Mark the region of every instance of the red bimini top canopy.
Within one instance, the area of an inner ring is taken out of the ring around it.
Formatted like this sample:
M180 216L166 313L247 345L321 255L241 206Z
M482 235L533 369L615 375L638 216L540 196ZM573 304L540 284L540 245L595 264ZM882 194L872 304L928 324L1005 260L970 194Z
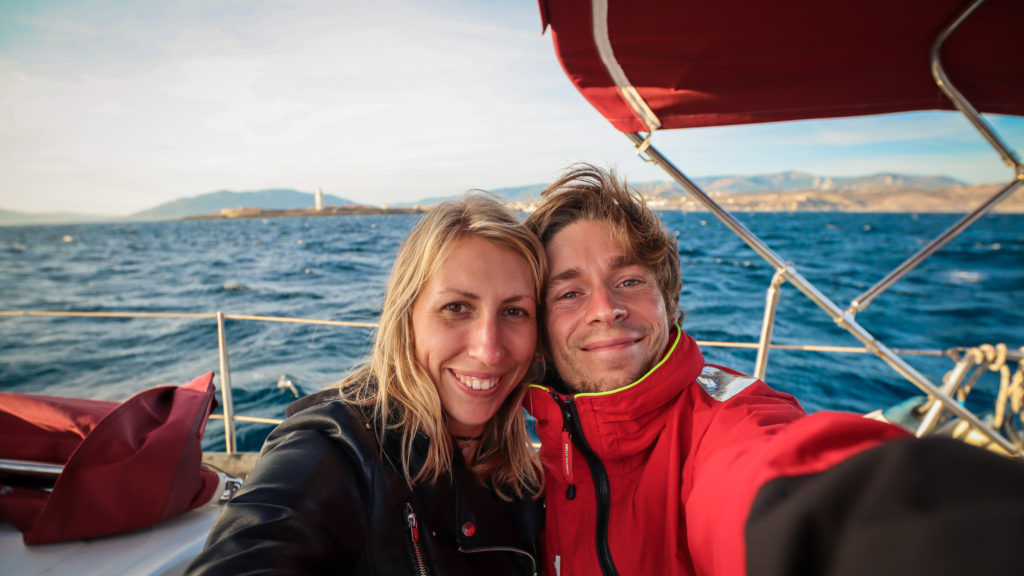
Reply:
M588 101L622 132L874 114L933 109L953 109L949 100L936 85L931 73L931 51L936 38L971 2L963 0L860 0L849 2L807 0L539 0L544 27L551 26L556 52L568 76ZM941 62L951 83L981 112L1024 115L1024 39L1019 28L1024 19L1024 0L987 0L948 37L941 50Z

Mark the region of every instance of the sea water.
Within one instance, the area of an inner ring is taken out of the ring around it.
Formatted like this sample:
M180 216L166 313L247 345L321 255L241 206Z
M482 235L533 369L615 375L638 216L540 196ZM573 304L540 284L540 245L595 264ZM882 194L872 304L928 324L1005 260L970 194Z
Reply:
M0 227L0 309L242 314L374 322L379 314L385 283L398 247L418 216L394 215ZM149 386L183 383L219 367L216 321L209 319L109 319L0 317L0 390L120 400ZM876 299L856 320L890 348L935 350L1002 342L1015 348L1024 345L1024 215L988 215ZM842 308L958 220L958 214L743 213L738 219ZM315 391L342 378L368 354L373 329L225 320L235 412L278 419L295 396L284 380L293 383L300 394ZM700 341L757 342L773 269L709 213L662 212L663 222L678 238L683 277L683 328ZM808 411L831 409L864 412L896 403L918 391L874 355L772 350L766 380L773 387L794 394ZM783 284L773 342L779 344L860 345L791 284ZM751 373L756 355L754 350L703 346L707 361ZM907 355L903 358L937 385L953 364L948 358ZM239 448L256 451L271 427L239 424ZM223 427L214 422L207 431L206 448L223 447ZM993 384L981 384L971 400L989 401L994 393Z

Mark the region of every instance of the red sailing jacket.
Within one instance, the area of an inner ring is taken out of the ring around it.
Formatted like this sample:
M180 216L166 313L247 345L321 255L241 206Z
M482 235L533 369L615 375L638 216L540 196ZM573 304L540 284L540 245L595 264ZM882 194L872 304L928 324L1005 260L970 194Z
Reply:
M546 477L545 574L564 576L605 574L746 575L744 527L752 504L763 484L778 477L817 473L887 439L908 436L902 429L851 414L821 413L807 416L794 397L773 390L762 382L721 367L706 365L695 341L677 327L667 356L639 381L611 392L562 395L545 386L532 386L525 406L536 419Z

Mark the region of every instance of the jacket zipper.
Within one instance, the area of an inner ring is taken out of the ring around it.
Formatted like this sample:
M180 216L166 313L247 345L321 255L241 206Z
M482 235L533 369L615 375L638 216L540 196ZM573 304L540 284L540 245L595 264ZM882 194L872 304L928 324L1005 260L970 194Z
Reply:
M536 561L533 555L527 551L519 548L500 546L491 546L471 548L461 546L457 549L462 553L467 554L486 552L510 552L520 554L526 556L530 561L531 567L530 572L533 576L537 576Z
M420 576L428 576L429 573L422 547L420 540L420 533L417 515L411 504L407 502L404 506L404 511L410 532L410 539L416 574Z
M611 555L609 542L610 486L606 469L603 463L589 445L583 432L574 398L570 396L563 400L553 391L552 395L561 408L564 423L563 430L569 432L569 440L576 445L587 464L594 483L597 503L596 516L597 523L595 536L598 559L604 576L619 576ZM574 488L570 485L571 493L567 492L567 498L574 497ZM563 458L571 458L571 454L565 453ZM566 464L566 469L571 471L571 464Z

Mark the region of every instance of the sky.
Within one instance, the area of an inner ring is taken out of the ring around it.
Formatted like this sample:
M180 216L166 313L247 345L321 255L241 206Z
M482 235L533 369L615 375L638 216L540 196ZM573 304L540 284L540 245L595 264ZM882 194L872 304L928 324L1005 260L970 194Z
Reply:
M586 103L562 72L533 0L221 1L0 1L0 209L33 212L64 211L125 216L172 200L222 190L247 191L281 187L330 194L374 205L453 195L472 189L492 189L549 182L571 163L582 161L613 167L633 182L669 179L637 156L630 142ZM953 113L923 112L888 116L699 129L655 134L654 144L691 177L731 174L748 175L794 170L825 176L850 176L886 172L951 176L970 184L1008 181L1013 173L963 118ZM993 116L989 119L1019 155L1024 147L1024 119Z

